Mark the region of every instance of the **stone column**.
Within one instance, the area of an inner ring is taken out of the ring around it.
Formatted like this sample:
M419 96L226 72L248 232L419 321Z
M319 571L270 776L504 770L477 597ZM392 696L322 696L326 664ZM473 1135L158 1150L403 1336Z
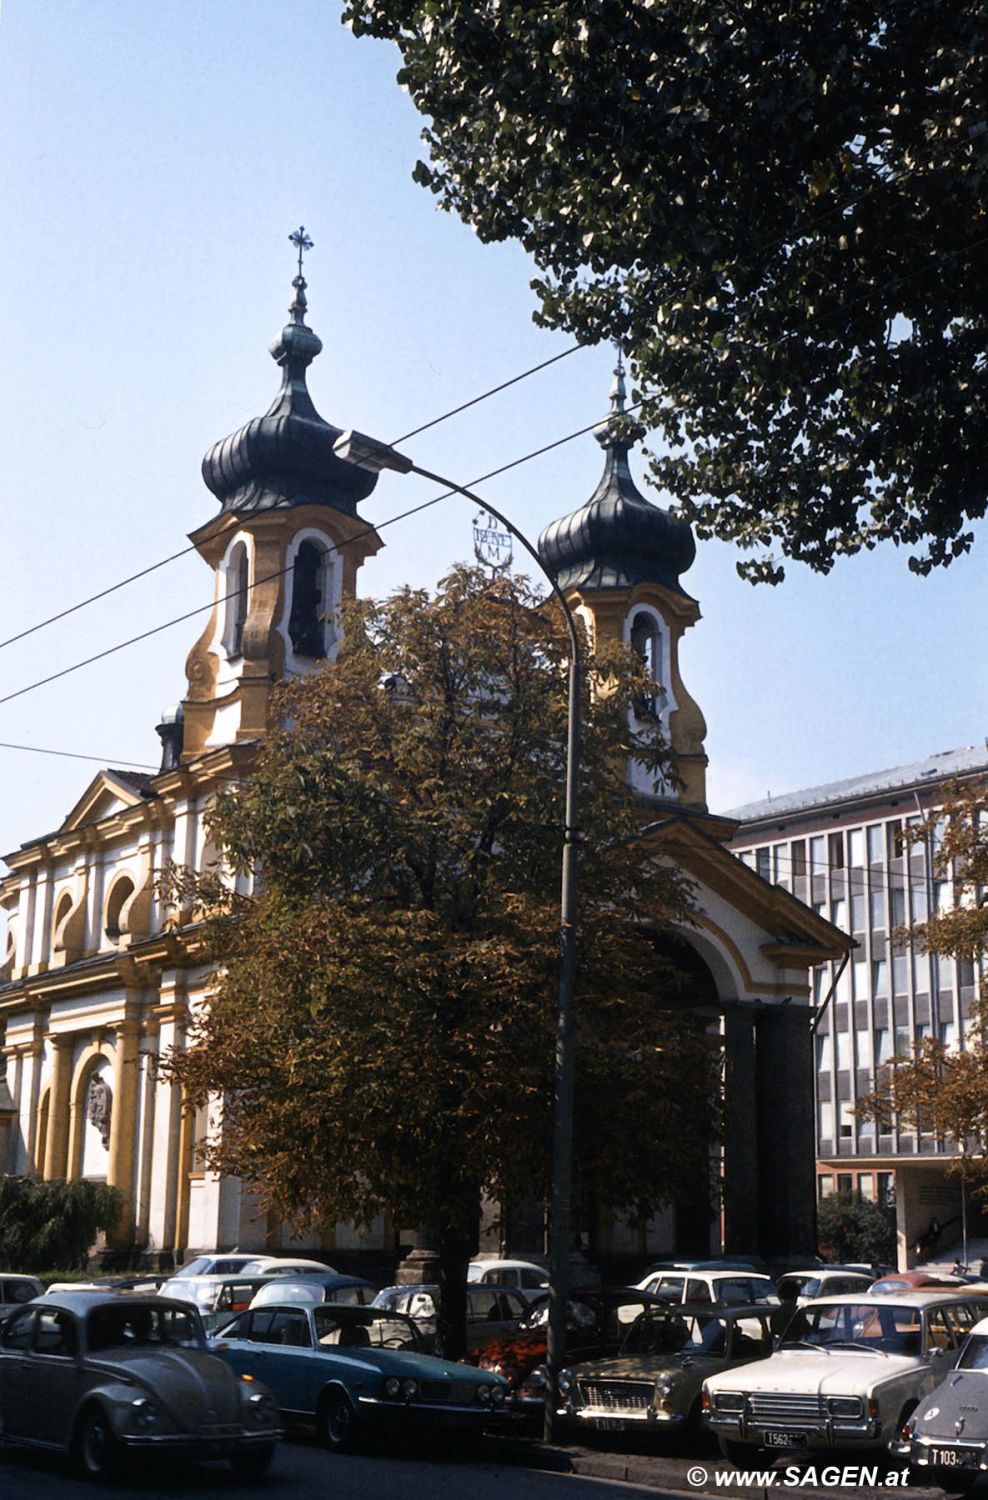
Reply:
M759 1250L765 1257L814 1254L816 1249L816 1213L814 1063L810 1028L811 1012L805 1007L789 1004L764 1006L757 1011L756 1030Z
M184 1233L180 1236L178 1227L179 1207L185 1183L180 1161L180 1144L182 1132L182 1085L155 1070L154 1082L149 1079L149 1089L153 1086L155 1095L150 1154L148 1239L151 1250L163 1255L185 1245ZM162 977L159 1004L151 1014L158 1028L156 1047L158 1060L184 1047L189 1015L187 998L182 980L172 974Z
M134 1172L136 1155L137 1103L139 1072L139 1042L141 1023L136 1019L124 1019L116 1024L116 1039L113 1074L113 1094L107 1174L107 1184L119 1188L124 1198L122 1210L111 1239L116 1247L130 1246L133 1235L134 1198Z
M48 1039L52 1052L52 1068L50 1080L47 1134L43 1168L44 1179L64 1178L67 1172L72 1068L74 1037L49 1035Z
M725 1075L724 1080L724 1133L723 1170L724 1252L729 1255L757 1254L759 1245L758 1202L758 1156L755 1043L752 1007L729 1009L724 1018Z

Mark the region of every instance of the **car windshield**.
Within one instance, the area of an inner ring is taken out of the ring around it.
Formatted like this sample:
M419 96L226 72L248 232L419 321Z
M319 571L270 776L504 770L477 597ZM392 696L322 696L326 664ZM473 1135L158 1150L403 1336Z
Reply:
M172 1279L177 1279L205 1274L209 1272L213 1263L213 1258L203 1256L199 1256L176 1270Z
M88 1348L92 1352L118 1351L122 1349L169 1346L188 1348L204 1348L202 1328L198 1315L191 1307L176 1307L143 1303L121 1302L90 1309L86 1322Z
M882 1353L920 1354L922 1345L922 1313L915 1305L891 1300L886 1304L860 1303L810 1305L797 1310L788 1324L782 1342L783 1347L799 1344L827 1347L849 1345Z
M967 1340L964 1345L956 1367L974 1370L988 1370L988 1335L980 1334L973 1334Z
M723 1317L702 1315L683 1316L671 1315L661 1310L648 1310L638 1317L627 1333L621 1347L621 1354L653 1354L668 1353L723 1354L726 1348L727 1322Z
M425 1346L420 1334L411 1320L399 1314L379 1309L360 1307L344 1307L335 1305L316 1308L313 1315L317 1341L323 1347L362 1347L424 1350Z

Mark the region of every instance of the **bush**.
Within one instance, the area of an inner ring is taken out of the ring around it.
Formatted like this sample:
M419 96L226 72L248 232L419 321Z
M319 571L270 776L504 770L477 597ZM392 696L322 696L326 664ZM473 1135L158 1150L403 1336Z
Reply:
M33 1272L59 1266L82 1268L100 1231L111 1230L119 1217L123 1202L120 1190L100 1183L7 1176L0 1179L0 1269Z
M840 1264L854 1262L896 1264L896 1217L894 1208L858 1198L852 1193L845 1192L823 1198L818 1205L818 1243L820 1256Z

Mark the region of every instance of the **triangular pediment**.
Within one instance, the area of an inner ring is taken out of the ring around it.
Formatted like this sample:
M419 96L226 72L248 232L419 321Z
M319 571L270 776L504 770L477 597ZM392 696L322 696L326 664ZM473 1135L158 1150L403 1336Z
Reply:
M676 863L689 878L712 891L763 932L765 946L799 955L810 964L841 958L856 945L852 939L783 888L768 882L702 828L703 819L674 813L643 828L643 837L656 853Z
M103 820L117 813L142 802L141 788L146 778L131 777L126 774L107 770L97 774L60 826L59 832L66 833Z

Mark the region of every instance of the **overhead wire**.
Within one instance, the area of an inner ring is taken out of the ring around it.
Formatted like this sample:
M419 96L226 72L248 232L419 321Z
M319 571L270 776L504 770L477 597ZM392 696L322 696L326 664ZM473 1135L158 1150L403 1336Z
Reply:
M462 402L427 422L392 440L390 446L395 447L476 406L579 351L594 346L577 342L554 355ZM190 545L138 571L17 633L0 641L1 650L100 600L195 550L195 545ZM840 202L830 205L813 218L807 228L812 228L848 207L852 207L884 188L895 185L906 174L893 173L857 195L853 202ZM688 279L667 294L671 297L681 297L691 290L699 290L709 281L722 277L748 259L739 255L717 267ZM778 235L763 242L750 254L760 256L787 242L788 236ZM971 143L966 140L959 140L947 155ZM762 348L773 348L771 343Z

